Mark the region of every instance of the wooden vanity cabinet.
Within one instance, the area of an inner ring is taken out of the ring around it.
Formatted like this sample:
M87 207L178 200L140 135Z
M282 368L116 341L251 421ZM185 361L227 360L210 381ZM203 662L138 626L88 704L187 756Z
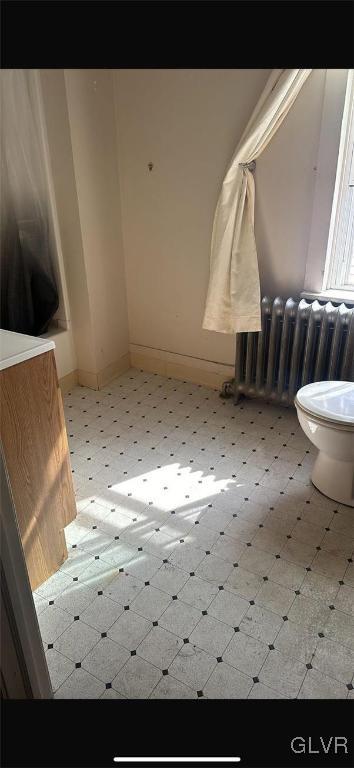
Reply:
M67 557L67 550L63 528L76 517L76 509L63 407L53 351L50 350L0 371L0 432L4 459L14 503L31 586L34 590L56 572Z

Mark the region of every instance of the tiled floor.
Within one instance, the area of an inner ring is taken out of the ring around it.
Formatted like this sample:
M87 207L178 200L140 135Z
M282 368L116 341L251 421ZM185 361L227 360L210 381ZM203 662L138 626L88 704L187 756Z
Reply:
M231 401L222 401L216 391L132 369L98 393L78 386L64 399L78 509L77 519L66 529L69 557L58 572L36 591L35 601L53 687L56 698L353 698L354 652L354 510L331 502L316 491L309 481L314 452L298 425L295 411L247 400L235 407Z

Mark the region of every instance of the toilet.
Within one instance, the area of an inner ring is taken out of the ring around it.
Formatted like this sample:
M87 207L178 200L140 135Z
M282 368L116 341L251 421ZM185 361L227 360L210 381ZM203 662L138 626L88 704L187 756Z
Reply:
M321 381L309 384L299 389L295 398L295 404L300 425L308 438L319 451L313 469L311 479L318 490L328 497L343 504L354 507L354 383L342 381Z

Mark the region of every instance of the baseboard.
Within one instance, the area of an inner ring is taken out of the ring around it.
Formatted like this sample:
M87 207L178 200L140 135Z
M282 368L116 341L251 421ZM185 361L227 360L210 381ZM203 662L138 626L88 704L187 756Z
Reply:
M130 360L132 367L138 368L165 376L198 384L215 389L220 389L224 381L234 376L234 366L224 364L159 350L134 344L130 344Z
M118 360L96 373L79 369L71 372L59 380L62 393L66 394L71 388L78 384L94 390L98 390L123 373L131 366L168 377L172 377L183 381L187 381L215 389L220 389L225 380L233 377L234 373L233 366L159 350L130 343L130 351Z
M86 387L91 389L98 390L99 389L98 382L98 374L80 369L78 369L78 385Z
M96 390L100 390L111 381L129 369L130 365L130 354L128 353L96 373L80 369L77 371L78 377L78 383L83 386Z
M72 388L78 384L79 379L77 370L74 370L59 379L59 385L63 395L67 394Z
M127 353L118 360L106 367L98 373L98 389L100 389L106 385L111 381L129 369L130 365L130 355L131 354Z

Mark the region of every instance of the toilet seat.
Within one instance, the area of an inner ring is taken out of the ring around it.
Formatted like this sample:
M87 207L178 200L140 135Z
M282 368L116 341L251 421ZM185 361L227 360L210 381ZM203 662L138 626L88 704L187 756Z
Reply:
M295 399L295 404L303 411L307 414L314 417L320 421L340 429L354 429L354 383L339 381L322 381L309 384L301 388L298 392Z
M314 486L323 494L332 500L348 506L354 509L354 383L335 381L323 381L306 385L299 390L295 398L295 405L300 426L308 439L318 451L312 468L311 479Z
M295 405L298 411L302 412L309 420L311 420L317 424L322 425L337 431L350 432L354 432L354 424L337 421L326 417L322 417L307 409L300 405L295 397Z

